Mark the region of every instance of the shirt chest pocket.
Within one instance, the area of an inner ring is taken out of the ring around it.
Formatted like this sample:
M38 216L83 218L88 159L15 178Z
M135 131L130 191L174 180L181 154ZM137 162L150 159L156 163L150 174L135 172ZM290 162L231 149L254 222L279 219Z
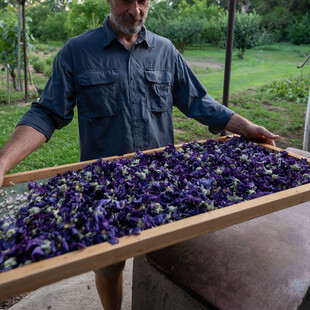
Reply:
M79 108L80 112L89 117L97 118L100 117L112 117L116 115L121 111L121 107L120 100L118 100L118 94L120 93L119 86L119 75L117 70L102 70L100 71L94 71L84 72L78 75L77 78L79 86L78 101Z
M162 112L167 111L168 108L172 106L172 92L173 76L170 71L162 70L145 70L145 75L147 82L147 95L148 109L152 112Z

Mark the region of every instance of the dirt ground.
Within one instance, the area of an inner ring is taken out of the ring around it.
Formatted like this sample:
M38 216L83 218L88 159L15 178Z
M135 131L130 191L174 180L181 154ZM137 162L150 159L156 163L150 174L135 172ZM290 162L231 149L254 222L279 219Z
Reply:
M7 310L15 304L21 301L24 297L28 295L28 293L24 293L26 294L23 294L6 299L0 301L0 310Z
M207 62L191 61L187 61L187 62L191 68L192 66L192 68L196 66L197 67L201 67L205 69L207 68L214 69L220 69L224 67L224 64L212 62Z

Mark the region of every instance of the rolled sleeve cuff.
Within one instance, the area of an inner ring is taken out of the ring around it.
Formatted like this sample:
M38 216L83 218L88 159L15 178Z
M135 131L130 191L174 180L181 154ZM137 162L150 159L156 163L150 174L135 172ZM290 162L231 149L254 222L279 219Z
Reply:
M214 134L217 134L225 130L227 124L230 119L235 112L228 108L224 106L222 106L217 113L216 117L212 118L209 122L208 124L210 132Z
M217 134L223 131L231 117L235 112L227 107L219 103L207 94L202 100L197 100L195 105L189 117L191 117L195 119L201 123L208 126L211 133Z
M55 129L55 125L54 122L48 114L43 109L36 107L38 106L33 105L31 109L24 114L24 115L17 124L17 126L22 125L27 125L37 130L46 136L47 140L48 141L51 137Z

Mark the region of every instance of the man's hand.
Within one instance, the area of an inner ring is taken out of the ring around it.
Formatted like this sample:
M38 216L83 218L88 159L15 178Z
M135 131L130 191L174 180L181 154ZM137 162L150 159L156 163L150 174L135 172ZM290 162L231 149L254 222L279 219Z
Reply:
M233 133L241 135L250 140L256 141L257 142L270 144L274 146L275 146L275 140L279 138L279 136L272 133L268 131L268 130L261 126L259 126L253 123L241 116L237 114L233 114L233 115L227 124L225 130L229 131Z

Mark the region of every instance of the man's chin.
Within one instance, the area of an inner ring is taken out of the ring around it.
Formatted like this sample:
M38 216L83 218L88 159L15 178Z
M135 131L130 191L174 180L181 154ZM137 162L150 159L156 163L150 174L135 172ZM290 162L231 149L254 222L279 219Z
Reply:
M122 29L123 29L125 33L131 34L135 34L139 32L141 30L142 26L141 24L136 25L132 25L132 24L130 25L123 25Z
M124 22L123 27L125 27L129 29L141 29L141 28L143 24L139 21L140 22L131 23L133 22L125 23Z

